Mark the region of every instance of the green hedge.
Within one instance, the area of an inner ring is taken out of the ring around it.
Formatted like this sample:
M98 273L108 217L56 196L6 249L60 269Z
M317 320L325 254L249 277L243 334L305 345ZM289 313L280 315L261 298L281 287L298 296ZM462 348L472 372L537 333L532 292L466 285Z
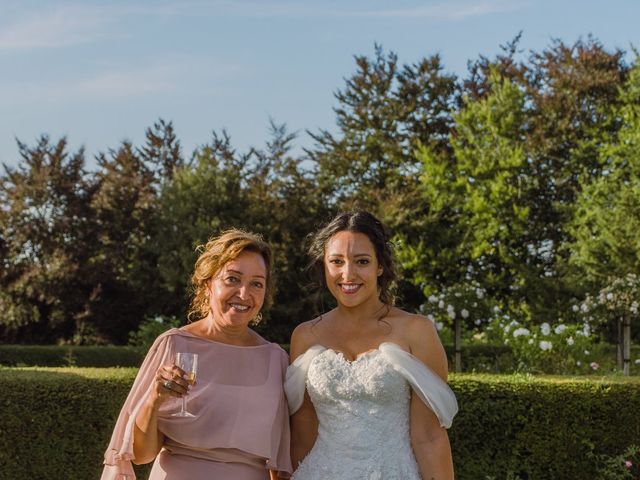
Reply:
M548 479L581 480L593 477L596 466L588 453L619 455L629 444L640 442L640 380L616 378L538 378L522 376L465 375L451 376L451 385L458 398L460 409L450 433L458 480L512 479L516 478L542 480ZM99 478L103 453L106 448L115 420L135 375L136 369L64 369L0 368L0 384L2 411L0 418L0 479L25 480L56 478L89 480Z
M460 409L450 433L458 479L554 479L573 480L594 479L597 466L592 454L619 455L630 445L640 443L640 383L638 379L584 377L580 378L472 375L464 374L452 377L451 384L458 397Z
M117 346L58 346L20 345L0 345L0 365L11 366L78 367L137 367L141 364L143 356L131 347Z

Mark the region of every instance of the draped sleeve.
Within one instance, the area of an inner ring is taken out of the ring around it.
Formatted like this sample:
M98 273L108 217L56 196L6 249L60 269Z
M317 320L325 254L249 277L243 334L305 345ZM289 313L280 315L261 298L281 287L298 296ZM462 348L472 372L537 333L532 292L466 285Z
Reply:
M136 478L131 462L134 458L133 449L133 438L135 419L138 412L145 402L148 393L153 387L153 382L158 368L164 364L171 363L174 356L174 347L170 337L174 330L169 330L157 338L150 349L141 366L117 420L110 442L104 457L104 469L100 480L114 480L122 478L132 480Z
M320 345L314 345L308 349L305 353L297 357L295 361L287 368L284 387L289 407L289 414L292 415L300 408L303 402L306 386L307 373L312 360L327 348Z
M442 379L417 358L394 343L387 342L380 345L379 349L386 359L409 383L418 396L435 414L443 427L449 428L458 410L457 400L452 390Z

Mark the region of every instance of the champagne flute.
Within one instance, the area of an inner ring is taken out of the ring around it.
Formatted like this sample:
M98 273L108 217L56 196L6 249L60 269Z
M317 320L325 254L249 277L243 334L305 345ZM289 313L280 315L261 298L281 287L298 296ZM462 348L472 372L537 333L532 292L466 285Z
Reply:
M178 352L175 356L175 364L183 370L187 375L187 381L191 386L195 383L197 371L198 355L194 353L186 353ZM196 416L186 410L186 403L185 394L182 397L182 402L181 411L173 414L170 416L185 417L194 417Z

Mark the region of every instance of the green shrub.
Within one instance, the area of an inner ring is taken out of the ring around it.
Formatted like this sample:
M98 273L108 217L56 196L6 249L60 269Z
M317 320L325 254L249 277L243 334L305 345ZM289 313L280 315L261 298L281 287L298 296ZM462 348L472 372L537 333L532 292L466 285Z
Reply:
M452 376L451 384L458 398L460 409L450 433L457 476L459 480L493 478L497 480L511 478L543 480L548 479L579 480L597 478L594 474L603 467L597 463L597 455L617 455L640 438L640 417L636 414L640 401L640 383L639 379L607 378L590 378L470 375Z
M145 319L140 325L137 331L129 332L129 338L128 345L133 348L142 355L145 355L157 337L169 329L181 326L180 320L176 317L171 317L158 316Z
M0 480L35 480L44 479L87 480L100 478L103 458L115 421L137 371L133 368L96 369L72 368L60 369L0 368L0 381L2 412L0 419ZM146 472L150 468L146 467L141 472ZM138 478L147 478L144 473Z
M514 373L523 368L523 360L518 358L511 345L489 344L463 344L461 354L463 372L484 373L496 373L509 374ZM574 374L580 373L585 374L604 374L617 373L616 362L616 346L607 344L595 344L590 347L589 354L582 359L582 365L575 365ZM550 374L566 374L568 354L566 358L560 360L553 356L546 357L542 356L536 360L541 363L537 367L530 363L529 368L524 370L529 373L539 373L543 371ZM640 375L640 345L631 345L631 375ZM445 345L450 369L453 370L454 362L454 347L450 345ZM590 365L595 361L595 369Z
M450 433L458 480L552 479L575 480L598 478L594 474L603 468L598 459L618 455L640 438L640 417L636 414L640 399L640 380L617 378L539 378L524 376L465 375L452 375L451 384L458 398L460 409ZM100 477L102 459L117 416L136 373L136 369L68 369L0 368L2 415L0 419L0 479L25 480L56 478L89 480Z
M0 345L0 365L11 366L28 366L61 367L71 366L84 367L138 367L141 363L143 355L131 347L113 346L56 346L50 345L46 346L30 345Z

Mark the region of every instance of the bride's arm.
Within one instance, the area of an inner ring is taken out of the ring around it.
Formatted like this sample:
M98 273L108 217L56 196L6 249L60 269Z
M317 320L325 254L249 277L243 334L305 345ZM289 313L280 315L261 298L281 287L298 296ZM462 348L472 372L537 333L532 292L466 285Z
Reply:
M413 449L422 475L423 480L454 480L452 456L448 435L446 429L442 427L436 415L416 394L412 391L410 416L411 440ZM411 353L425 364L445 381L447 380L447 363L445 351L438 337L437 332L432 322L421 317L416 317L408 326L407 331Z
M300 463L309 452L315 443L318 431L318 421L316 413L308 394L305 389L303 404L291 417L291 452L292 466L295 472ZM294 331L291 338L290 351L290 361L292 363L311 346L313 339L309 330L310 326L309 322L298 326Z

